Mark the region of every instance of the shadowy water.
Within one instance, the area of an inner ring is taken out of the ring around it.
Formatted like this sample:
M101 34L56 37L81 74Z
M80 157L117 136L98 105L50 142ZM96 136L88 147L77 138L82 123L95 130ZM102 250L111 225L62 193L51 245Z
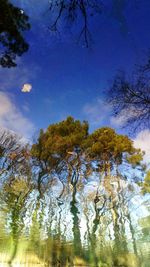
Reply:
M149 199L140 195L136 187L131 192L128 182L119 183L113 178L112 185L104 183L94 191L85 186L79 187L76 182L72 187L67 187L61 195L59 189L59 184L47 191L39 198L38 192L32 191L26 195L24 191L20 194L4 189L1 200L0 243L0 258L1 266L7 266L11 267L15 266L50 266L57 267L82 266L105 267L149 267L150 257L150 210Z

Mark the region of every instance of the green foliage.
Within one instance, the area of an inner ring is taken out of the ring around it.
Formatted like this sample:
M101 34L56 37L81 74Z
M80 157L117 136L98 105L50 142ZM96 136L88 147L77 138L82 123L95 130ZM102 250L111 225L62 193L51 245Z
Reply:
M8 183L8 180L4 187L4 189L6 200L9 204L10 205L12 205L14 201L11 200L13 200L20 199L18 198L23 199L24 199L24 198L29 191L29 187L27 183L23 177L21 178L17 177L13 177L10 181L10 183Z
M136 150L133 146L133 142L126 136L117 134L114 129L108 127L104 127L97 130L92 134L88 137L88 139L86 143L87 153L91 159L96 160L98 160L100 165L103 168L108 162L111 168L115 164L116 166L122 163L125 159L125 155L129 155L133 157L128 158L128 162L132 165L136 163L140 164L139 163L142 159L142 155L139 150Z
M147 173L145 177L144 182L142 184L142 192L143 194L150 193L150 170L148 171L147 172Z
M135 151L135 153L127 157L127 161L134 167L136 167L136 166L141 164L141 162L143 159L143 155L144 153L137 149L138 150L135 149L134 153Z
M16 60L16 56L20 56L25 52L28 50L28 45L24 39L22 32L29 29L30 25L28 21L28 17L24 12L24 11L17 7L13 5L7 0L1 0L0 3L0 42L3 48L3 51L0 57L0 65L3 67L14 67L17 65L15 61Z
M132 141L128 136L117 134L113 128L107 127L103 127L98 129L89 135L88 132L88 123L86 122L81 123L79 120L75 120L71 117L68 117L67 119L61 122L54 124L50 125L45 132L41 130L36 144L33 144L31 151L31 154L34 160L36 160L42 164L47 171L58 171L64 170L64 165L67 170L69 163L75 164L75 160L73 163L73 155L79 156L84 155L84 162L86 166L86 173L91 173L90 168L92 171L92 163L94 160L98 167L98 171L107 171L117 167L124 162L125 162L134 167L141 164L143 154L140 149L135 149Z
M32 157L44 162L50 169L53 169L61 162L68 159L72 155L68 153L71 152L75 152L77 148L77 150L82 149L82 145L84 141L88 135L88 123L86 122L81 123L79 120L75 120L71 117L68 117L67 119L59 123L50 125L45 132L41 130L40 133L37 143L32 145L31 153Z
M4 153L4 149L1 145L0 147L0 158L3 157Z
M111 241L111 245L114 251L120 247L126 254L126 235L124 223L129 225L127 232L131 231L133 243L135 239L133 237L134 233L128 211L128 201L135 189L134 185L125 182L122 184L120 180L123 175L118 167L121 163L126 165L130 173L131 168L141 166L143 153L138 149L134 149L133 142L126 136L117 134L114 129L107 127L99 128L91 134L88 133L88 123L79 121L69 116L67 119L55 124L50 125L45 131L41 130L36 143L32 145L30 152L27 148L17 148L15 139L12 139L11 146L7 147L5 141L6 172L0 176L5 179L2 183L1 200L7 223L5 227L9 228L13 243L14 248L9 262L11 263L18 253L18 247L20 243L20 238L26 231L29 238L28 252L35 253L40 258L49 264L58 260L70 263L74 261L74 256L76 256L76 262L82 259L92 263L92 266L98 266L98 261L102 254L102 247L106 249L105 244ZM105 174L105 179L100 180L97 188L91 187L86 193L85 176L95 178L95 171L95 167L101 175ZM80 227L82 227L80 215L84 209L87 222L87 233L85 233L85 241L89 243L85 252L82 241ZM63 248L63 244L62 240L66 239L70 230L68 227L69 202L70 204L70 212L72 223L72 229L73 239L70 245ZM150 172L149 170L142 185L143 193L150 192ZM102 256L101 266L105 265L112 266L114 259L106 253L107 258ZM120 254L116 259L116 265L120 262L124 263L127 257ZM107 231L109 224L114 233L109 235ZM91 211L94 215L94 220L90 215ZM64 261L64 254L65 250L67 255ZM49 243L45 249L45 241ZM87 203L84 208L84 198ZM98 239L102 245L99 247ZM94 213L91 209L92 205L94 209ZM52 241L50 235L54 236ZM134 243L134 249L136 252L136 247ZM66 203L67 210L64 209ZM108 218L104 216L108 213ZM113 255L111 250L109 255ZM101 249L101 255L98 254Z

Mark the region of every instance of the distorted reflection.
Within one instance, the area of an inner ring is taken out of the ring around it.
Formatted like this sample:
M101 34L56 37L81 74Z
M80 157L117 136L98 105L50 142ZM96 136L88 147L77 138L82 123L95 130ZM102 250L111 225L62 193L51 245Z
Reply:
M150 219L148 202L139 194L137 186L128 182L118 176L102 177L92 189L92 183L81 185L79 181L72 186L68 184L63 187L58 179L55 179L50 189L47 189L41 197L35 190L27 186L27 181L23 181L16 177L8 184L3 186L1 193L1 215L0 248L1 262L10 266L20 266L17 264L26 264L33 266L37 264L41 266L95 266L110 267L115 266L136 267L141 266L148 267L150 256L150 238L149 234L150 228Z

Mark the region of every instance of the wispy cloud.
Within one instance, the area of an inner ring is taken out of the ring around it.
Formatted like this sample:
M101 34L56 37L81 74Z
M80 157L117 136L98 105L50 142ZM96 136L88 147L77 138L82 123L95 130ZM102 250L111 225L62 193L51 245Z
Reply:
M111 106L103 100L99 98L97 99L95 99L92 103L88 103L84 105L83 109L83 113L86 118L90 123L90 124L94 126L98 126L102 123L103 123L110 119L109 118L111 110Z
M30 112L30 108L27 102L25 102L22 106L22 110L25 112L29 113Z
M140 114L141 116L141 112L137 110L136 111L134 107L130 107L130 108L123 109L119 114L115 116L111 116L110 121L111 125L118 128L118 127L122 127L131 119L137 118Z
M10 95L3 92L0 92L0 127L3 127L13 131L27 138L31 137L34 131L34 126L32 122L21 113L21 112L14 102L11 96Z
M150 163L150 131L149 129L145 129L147 130L144 130L137 134L137 135L134 141L134 144L136 148L140 148L144 151L145 151L144 161L148 163Z

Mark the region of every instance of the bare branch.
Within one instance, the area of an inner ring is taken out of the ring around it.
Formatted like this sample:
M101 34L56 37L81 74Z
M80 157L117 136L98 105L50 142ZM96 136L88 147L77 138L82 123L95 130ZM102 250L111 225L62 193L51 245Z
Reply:
M84 43L87 48L91 42L91 36L89 28L89 18L93 16L97 13L101 13L102 7L102 2L97 0L61 0L53 1L55 0L51 1L50 2L50 6L49 8L50 12L54 14L54 20L48 28L52 31L59 32L59 23L64 21L65 18L70 25L71 26L74 22L74 25L76 21L81 29L81 30L79 34L78 41L82 41L81 40L83 36Z

